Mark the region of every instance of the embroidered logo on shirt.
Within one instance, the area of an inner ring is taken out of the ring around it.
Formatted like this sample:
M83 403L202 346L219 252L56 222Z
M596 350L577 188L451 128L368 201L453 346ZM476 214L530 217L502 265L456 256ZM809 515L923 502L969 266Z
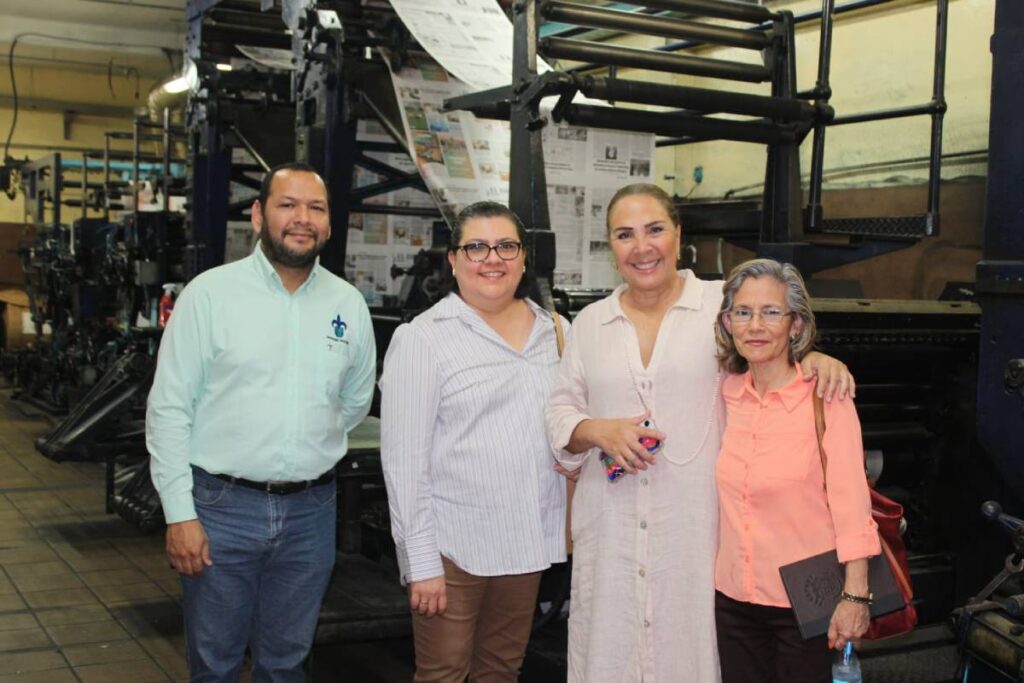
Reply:
M344 338L347 329L347 325L340 317L340 315L337 315L331 324L334 330L334 334L339 340Z
M331 323L334 334L332 335L327 335L328 343L328 350L331 350L335 348L334 342L339 342L348 346L349 342L345 337L347 330L347 324L341 318L339 313Z

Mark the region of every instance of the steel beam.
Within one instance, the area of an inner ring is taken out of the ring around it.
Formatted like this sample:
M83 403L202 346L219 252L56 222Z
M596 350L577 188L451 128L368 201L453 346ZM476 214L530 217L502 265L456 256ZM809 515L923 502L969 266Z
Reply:
M593 62L601 66L615 66L750 82L763 82L771 79L770 69L760 65L666 53L658 51L611 45L588 41L558 38L544 38L539 45L539 52L545 57Z
M589 76L579 79L580 91L588 97L617 102L627 102L663 106L673 106L704 113L715 113L720 112L792 121L811 121L819 112L814 105L801 100L735 93L709 89ZM822 113L827 115L831 110Z
M798 132L795 127L756 121L738 121L637 110L632 110L586 105L571 105L565 109L565 120L573 125L588 126L669 136L685 136L707 139L721 139L744 142L767 144L796 143Z
M552 1L542 4L541 14L548 20L592 28L598 28L678 39L693 39L712 44L757 50L765 49L770 39L764 32L744 30L661 16L581 5L563 2Z
M763 6L746 2L738 2L730 0L637 0L646 7L702 16L748 22L769 22L778 18L778 14L772 12Z

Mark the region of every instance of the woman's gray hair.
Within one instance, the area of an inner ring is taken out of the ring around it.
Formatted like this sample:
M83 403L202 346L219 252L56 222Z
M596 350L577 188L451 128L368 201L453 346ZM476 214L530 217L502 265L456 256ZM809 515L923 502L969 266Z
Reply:
M746 261L735 267L730 273L724 285L722 305L714 325L718 351L717 357L721 368L732 373L743 373L748 369L748 363L737 351L733 338L724 325L723 318L732 309L735 297L742 285L748 278L770 277L786 286L786 307L803 322L797 335L789 344L789 359L791 363L799 362L812 350L816 336L816 324L809 297L803 278L797 268L791 264L763 258Z

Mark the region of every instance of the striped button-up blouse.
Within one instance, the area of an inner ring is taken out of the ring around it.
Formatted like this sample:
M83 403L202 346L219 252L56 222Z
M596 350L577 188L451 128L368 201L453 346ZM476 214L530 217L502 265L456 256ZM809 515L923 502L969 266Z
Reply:
M528 301L537 318L523 351L514 350L454 293L409 323L397 328L387 352L381 381L381 451L396 549L403 582L423 580L443 575L442 554L468 573L480 576L518 574L541 570L565 559L565 479L553 471L554 462L544 429L544 408L559 361L552 319L543 309Z

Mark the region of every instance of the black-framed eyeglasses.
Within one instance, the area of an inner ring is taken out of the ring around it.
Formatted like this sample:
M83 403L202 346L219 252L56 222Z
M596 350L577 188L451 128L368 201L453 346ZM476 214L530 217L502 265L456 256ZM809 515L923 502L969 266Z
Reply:
M778 325L787 317L795 315L793 311L785 311L782 309L774 307L766 307L758 311L746 308L736 308L727 312L727 314L734 325L743 325L751 323L755 316L759 316L763 323L770 326Z
M514 241L504 241L492 246L482 242L471 242L457 247L454 249L463 251L469 260L477 263L485 261L493 250L501 260L510 261L518 257L522 248L522 243Z

